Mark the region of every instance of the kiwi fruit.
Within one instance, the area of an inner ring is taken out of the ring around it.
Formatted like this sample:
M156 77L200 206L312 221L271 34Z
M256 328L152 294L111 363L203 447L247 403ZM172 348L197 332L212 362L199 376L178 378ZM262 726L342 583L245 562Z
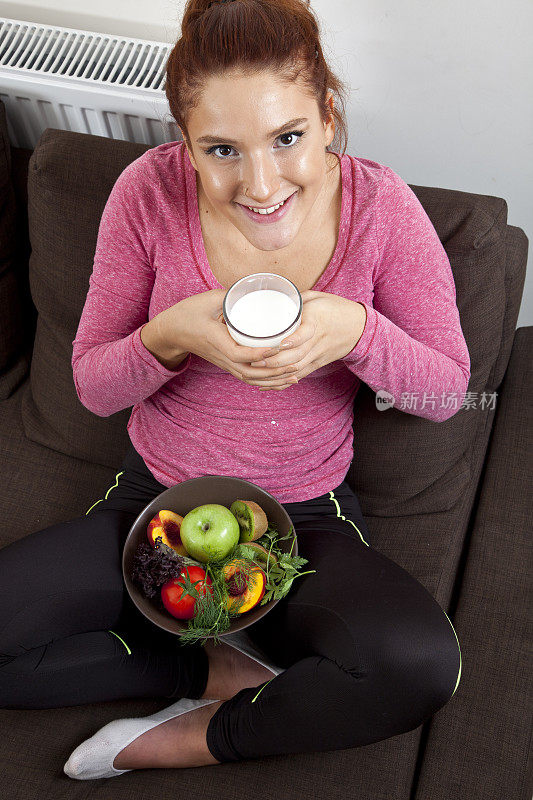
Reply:
M252 548L254 551L254 560L259 563L265 570L268 562L272 566L276 564L278 560L273 551L268 551L267 549L257 542L252 541L245 544L246 546Z
M261 537L267 531L268 525L267 516L261 507L254 501L240 500L235 500L232 504L230 508L231 513L235 516L238 522L240 530L240 537L239 541L243 543L253 541Z

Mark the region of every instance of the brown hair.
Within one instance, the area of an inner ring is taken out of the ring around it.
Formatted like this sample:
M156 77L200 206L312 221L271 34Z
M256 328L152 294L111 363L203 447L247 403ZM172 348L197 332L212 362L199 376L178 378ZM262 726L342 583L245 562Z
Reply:
M343 154L346 150L347 130L345 114L345 96L347 88L328 67L322 51L318 21L310 7L310 0L192 0L187 0L181 26L181 37L174 46L167 60L165 90L172 116L182 131L188 147L192 150L186 124L189 111L199 102L204 81L211 75L235 68L244 68L256 72L267 69L277 72L282 81L293 82L300 77L305 91L316 98L323 123L327 122L332 112L327 100L328 89L334 94L335 137L328 149L332 148L337 137L343 141ZM342 109L337 109L337 99Z

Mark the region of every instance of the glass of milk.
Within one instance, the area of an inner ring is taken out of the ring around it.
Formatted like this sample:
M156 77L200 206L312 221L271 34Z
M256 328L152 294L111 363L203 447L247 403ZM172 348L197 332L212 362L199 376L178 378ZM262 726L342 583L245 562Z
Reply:
M223 317L232 338L241 345L260 348L274 347L298 328L301 322L303 304L300 292L291 281L275 273L267 273L263 272L250 275L238 280L228 289L223 302Z

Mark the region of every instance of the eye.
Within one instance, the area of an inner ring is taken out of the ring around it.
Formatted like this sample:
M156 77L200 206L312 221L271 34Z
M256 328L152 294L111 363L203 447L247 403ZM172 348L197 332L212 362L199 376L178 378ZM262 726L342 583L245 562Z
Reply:
M282 139L286 137L297 137L297 141L304 135L304 131L292 131L294 132L285 133L281 134L279 138ZM289 144L284 146L293 146L294 142L290 142Z
M206 151L205 151L208 155L213 154L214 154L214 151L219 150L230 150L234 149L230 146L226 145L216 145L211 147ZM220 159L221 160L225 159L227 157L225 156L221 156L215 155L215 157Z
M228 160L230 153L218 155L214 152L218 150L223 151L233 150L233 147L228 145L213 145L205 151L207 155L212 155L219 160ZM295 145L300 138L305 135L305 131L292 131L280 135L278 139L283 139L287 137L297 137L296 142L293 141L282 145L281 149L287 149Z

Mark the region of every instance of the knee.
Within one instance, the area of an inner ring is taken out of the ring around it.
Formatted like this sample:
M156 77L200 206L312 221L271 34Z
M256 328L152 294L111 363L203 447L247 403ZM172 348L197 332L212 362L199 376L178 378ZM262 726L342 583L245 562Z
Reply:
M462 658L460 646L455 630L447 614L436 603L427 613L405 614L399 613L393 616L377 617L356 636L335 638L334 652L325 653L345 671L360 681L375 678L378 684L396 684L398 698L404 691L410 696L412 688L425 697L427 704L436 710L446 704L457 691L462 669Z
M365 721L365 744L416 729L444 706L456 692L461 672L461 651L453 626L442 610L433 609L433 614L408 614L375 618L358 636L335 636L328 638L329 646L321 649L325 657L323 667L329 669L328 686L342 697L343 713Z
M441 619L436 625L434 620L429 623L421 621L415 629L410 626L400 641L395 637L391 641L391 647L387 648L386 660L398 677L399 686L404 688L407 697L415 690L424 719L433 714L441 708L450 700L457 690L461 676L462 660L460 645L454 627L443 611Z

